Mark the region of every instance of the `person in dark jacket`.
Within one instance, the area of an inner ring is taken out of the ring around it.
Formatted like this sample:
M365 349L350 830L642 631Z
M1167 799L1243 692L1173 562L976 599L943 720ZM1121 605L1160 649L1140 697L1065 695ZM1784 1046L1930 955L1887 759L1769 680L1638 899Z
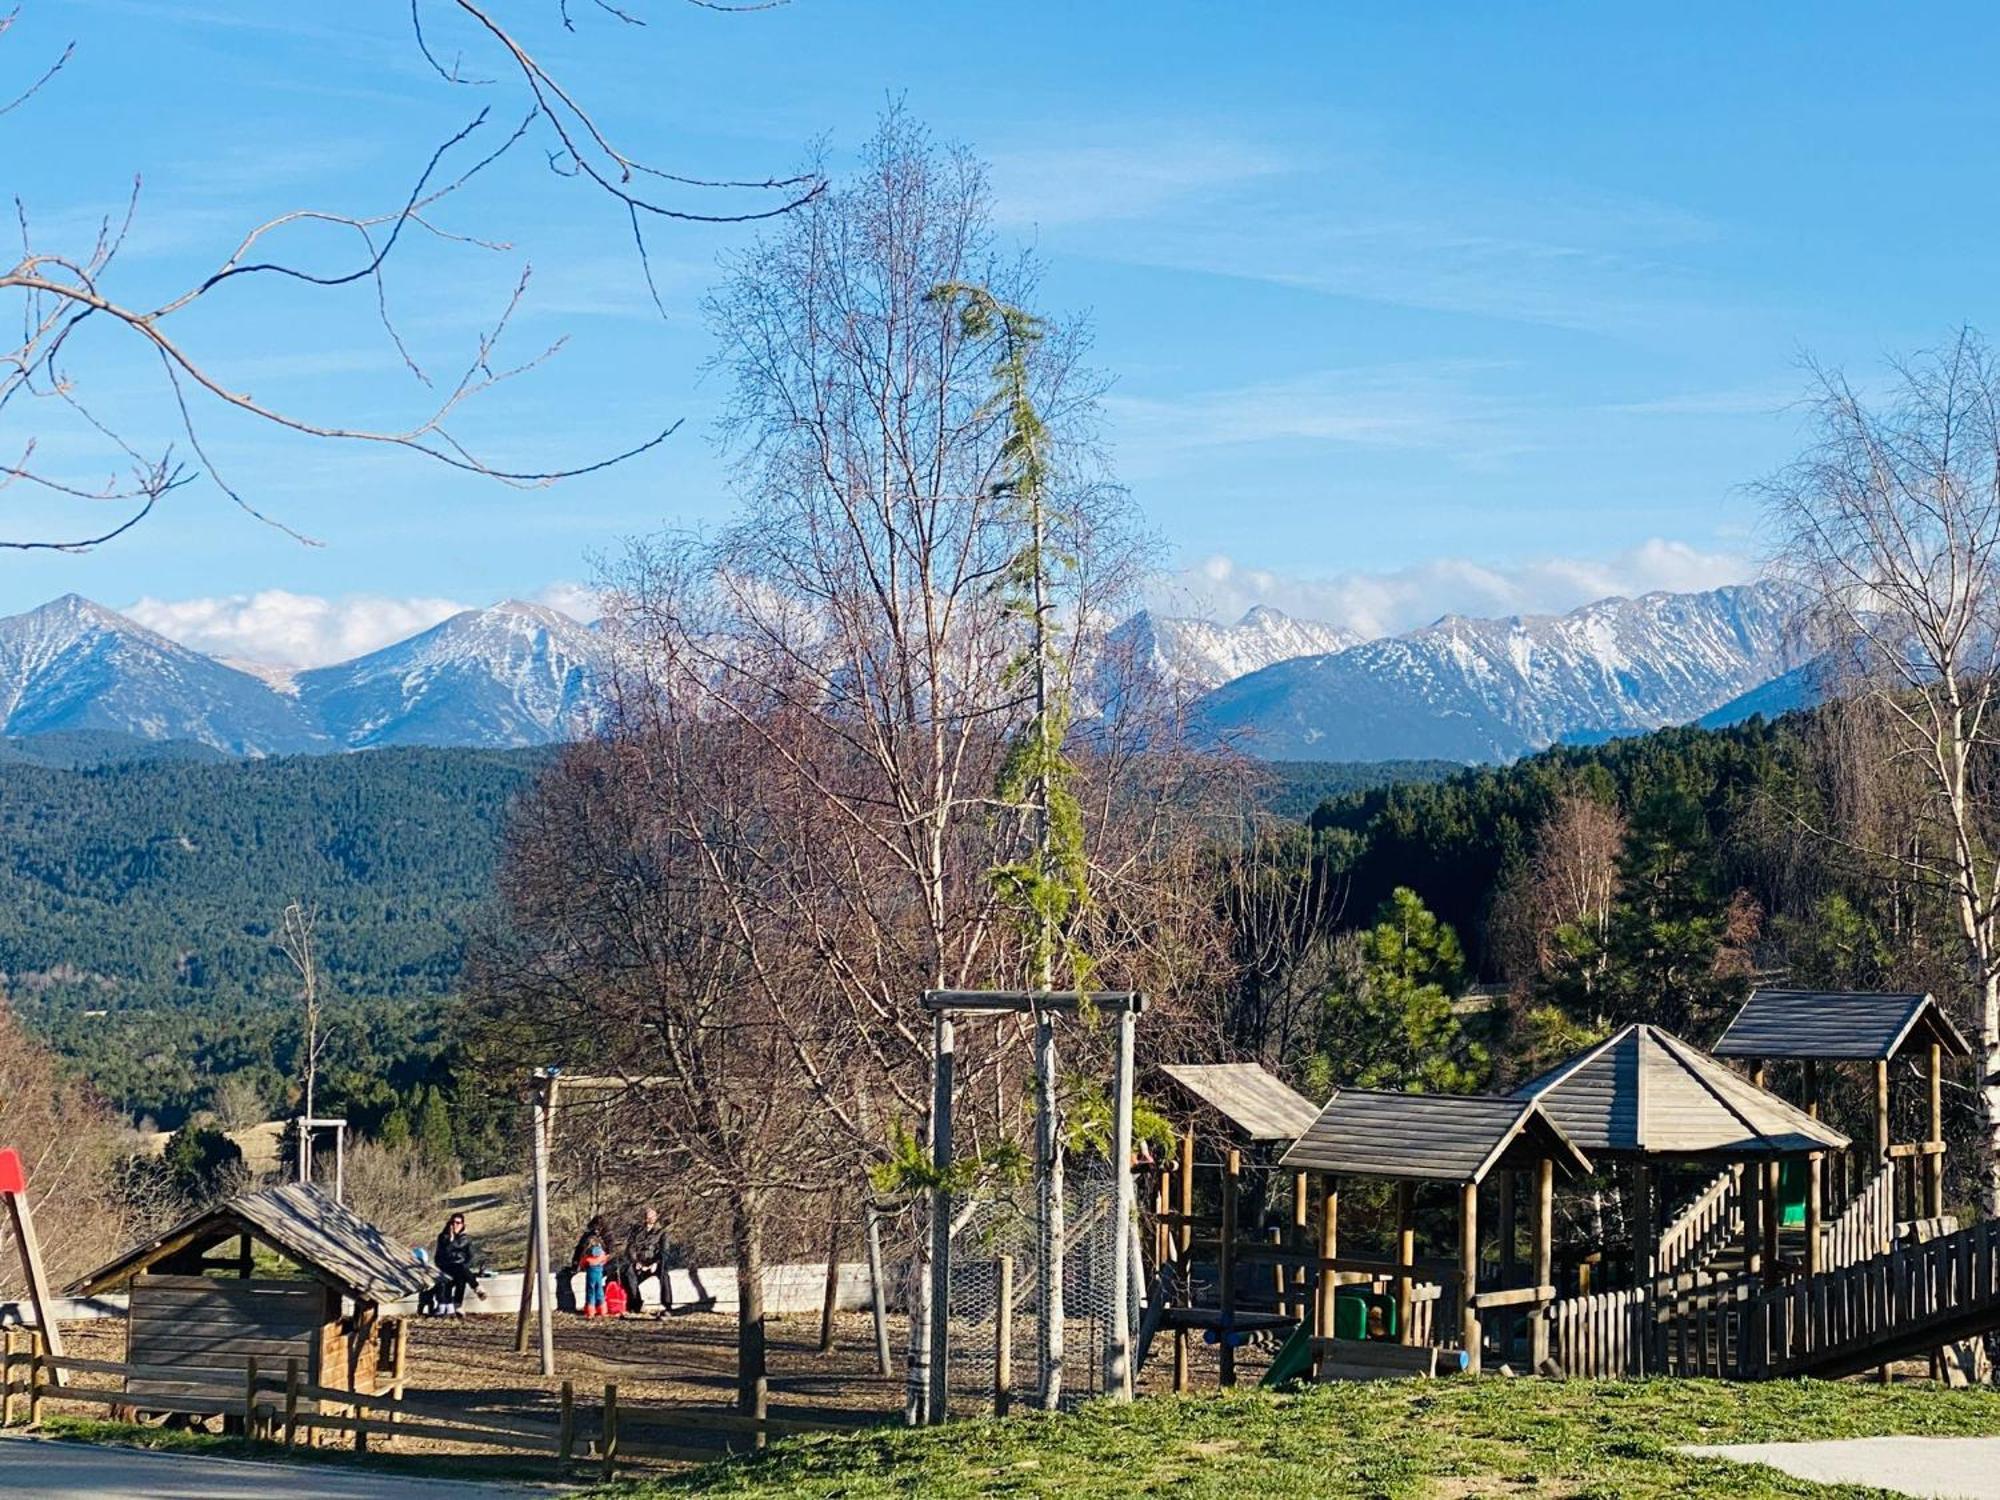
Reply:
M671 1302L667 1263L668 1247L666 1233L656 1208L649 1206L644 1209L642 1218L628 1229L622 1254L615 1263L616 1277L625 1291L627 1314L636 1316L643 1310L640 1286L644 1279L656 1276L659 1280L661 1308L665 1310Z
M432 1314L449 1316L460 1314L464 1294L468 1288L476 1290L475 1252L466 1230L464 1214L453 1213L440 1232L434 1248L433 1261L438 1276L430 1294Z

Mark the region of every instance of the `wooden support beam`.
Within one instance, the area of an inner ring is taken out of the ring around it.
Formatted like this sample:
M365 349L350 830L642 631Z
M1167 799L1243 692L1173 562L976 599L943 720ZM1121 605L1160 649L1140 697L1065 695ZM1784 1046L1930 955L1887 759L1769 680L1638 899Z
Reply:
M1111 1316L1104 1349L1104 1391L1113 1401L1129 1401L1133 1396L1134 1374L1132 1344L1130 1256L1124 1247L1136 1217L1132 1173L1133 1138L1135 1013L1128 1008L1117 1013L1116 1071L1113 1104L1114 1229L1111 1244Z
M1889 1066L1887 1060L1878 1060L1873 1064L1876 1161L1880 1164L1891 1159Z
M1236 1237L1241 1170L1241 1151L1233 1146L1227 1153L1222 1188L1221 1210L1222 1238L1218 1267L1221 1316L1218 1344L1220 1364L1220 1384L1226 1388L1235 1385Z
M540 1374L548 1378L555 1374L553 1323L553 1275L549 1247L550 1128L558 1083L552 1076L540 1079L532 1104L532 1219L534 1238L534 1262L529 1271L536 1284Z
M0 1192L0 1200L5 1203L23 1274L35 1312L37 1329L43 1340L48 1354L60 1360L65 1353L61 1330L53 1315L53 1293L47 1277L26 1192L26 1178L22 1173L20 1191ZM66 1383L59 1366L51 1369L49 1384L59 1389Z
M1480 1314L1475 1300L1479 1260L1478 1219L1478 1185L1468 1182L1460 1189L1460 1273L1458 1293L1461 1344L1466 1354L1468 1374L1480 1374L1482 1362Z
M1820 1118L1822 1106L1822 1098L1818 1062L1814 1059L1806 1059L1803 1065L1804 1075L1805 1109L1810 1117L1816 1119Z
M1779 1196L1780 1164L1774 1159L1763 1163L1759 1171L1763 1182L1763 1211L1762 1215L1763 1253L1762 1269L1766 1284L1775 1284L1780 1278L1782 1268L1778 1254L1780 1225Z
M1406 1180L1397 1183L1397 1242L1396 1257L1400 1265L1414 1264L1416 1227L1415 1210L1415 1184ZM1412 1343L1412 1278L1406 1274L1399 1274L1396 1281L1398 1328L1398 1341L1403 1344Z
M1808 1157L1807 1192L1805 1223L1806 1244L1805 1249L1805 1267L1809 1275L1818 1274L1822 1269L1821 1233L1823 1218L1823 1179L1824 1153L1814 1152Z
M1535 1205L1532 1232L1532 1274L1536 1285L1547 1285L1553 1281L1553 1218L1552 1214L1554 1163L1545 1157L1536 1164L1534 1189ZM1529 1327L1529 1365L1538 1372L1548 1356L1548 1321L1538 1308Z
M1928 1143L1938 1149L1926 1157L1924 1168L1926 1215L1935 1218L1943 1213L1943 1167L1942 1050L1940 1042L1932 1041L1928 1048L1927 1072L1929 1119Z
M946 1420L949 1389L948 1376L952 1200L949 1191L942 1184L931 1192L930 1214L931 1266L929 1320L928 1422L935 1424ZM955 1087L955 1028L950 1010L934 1012L934 1087L931 1124L935 1181L943 1184L953 1164L954 1151L952 1115ZM1040 1103L1041 1118L1046 1121L1054 1109L1054 1092L1045 1092ZM1044 1268L1044 1287L1060 1283L1060 1272Z
M1008 1416L1012 1394L1013 1260L1012 1255L1000 1255L997 1261L996 1323L994 1405L995 1416L1002 1417Z
M1180 1220L1177 1260L1182 1278L1188 1277L1192 1235L1194 1156L1194 1132L1191 1126L1182 1133L1179 1145L1177 1183ZM1189 1330L1177 1327L1174 1333L1174 1359L1172 1388L1176 1393L1185 1392L1189 1383Z
M1327 1264L1337 1258L1339 1199L1337 1180L1329 1176L1324 1179L1325 1185L1321 1208L1318 1242L1322 1265L1318 1273L1314 1328L1316 1337L1332 1339L1336 1324L1337 1273Z
M1763 1218L1767 1210L1764 1174L1759 1163L1752 1161L1746 1165L1744 1175L1743 1248L1744 1271L1749 1275L1757 1275L1763 1267Z

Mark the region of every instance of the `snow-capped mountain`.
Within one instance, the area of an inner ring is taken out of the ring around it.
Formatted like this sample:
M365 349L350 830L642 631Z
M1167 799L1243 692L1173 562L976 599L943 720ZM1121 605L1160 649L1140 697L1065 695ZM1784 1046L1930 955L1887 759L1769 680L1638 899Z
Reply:
M1731 586L1699 594L1651 594L1635 599L1606 599L1563 615L1483 620L1448 616L1419 631L1274 665L1222 685L1202 699L1197 709L1208 729L1268 758L1365 761L1423 757L1476 761L1507 760L1568 738L1594 738L1695 720L1783 673L1783 600L1772 584Z
M290 703L257 678L170 641L123 616L72 593L23 614L0 619L0 735L23 736L68 730L107 730L147 739L196 741L236 754L257 755L331 749L326 737Z
M1168 683L1187 684L1205 691L1288 659L1337 652L1358 643L1362 637L1327 623L1299 620L1268 606L1256 606L1231 626L1196 617L1163 616L1144 609L1110 631L1106 640L1106 656L1123 667L1151 673Z
M411 638L348 662L298 673L293 682L301 706L345 748L367 748L392 745L456 745L513 746L548 743L576 736L586 726L604 642L586 627L548 607L511 601L490 608L462 612Z

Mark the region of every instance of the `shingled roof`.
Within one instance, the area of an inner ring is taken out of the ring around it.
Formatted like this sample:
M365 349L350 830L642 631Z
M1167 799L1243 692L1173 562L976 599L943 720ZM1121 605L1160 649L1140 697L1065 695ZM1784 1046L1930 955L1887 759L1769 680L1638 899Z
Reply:
M290 1184L242 1193L199 1212L76 1281L69 1290L74 1295L88 1295L123 1283L164 1259L190 1251L199 1253L245 1233L268 1244L318 1279L364 1301L391 1301L423 1291L432 1275L416 1262L408 1247L395 1244L383 1232L309 1184Z
M1249 1141L1294 1141L1310 1127L1319 1113L1319 1107L1256 1063L1227 1063L1223 1064L1176 1064L1163 1066L1161 1071L1189 1094L1217 1111Z
M1846 1147L1849 1138L1745 1079L1687 1042L1657 1027L1636 1023L1515 1090L1515 1098L1537 1100L1581 1147L1595 1153L1632 1156L1782 1156Z
M1282 1157L1281 1166L1348 1176L1477 1184L1495 1169L1520 1169L1551 1158L1565 1175L1587 1175L1591 1164L1564 1132L1534 1101L1500 1096L1391 1093L1341 1089Z
M1971 1056L1971 1046L1932 995L1923 993L1832 991L1775 988L1754 990L1712 1050L1716 1056L1837 1061L1887 1061L1911 1044L1937 1042L1947 1056Z

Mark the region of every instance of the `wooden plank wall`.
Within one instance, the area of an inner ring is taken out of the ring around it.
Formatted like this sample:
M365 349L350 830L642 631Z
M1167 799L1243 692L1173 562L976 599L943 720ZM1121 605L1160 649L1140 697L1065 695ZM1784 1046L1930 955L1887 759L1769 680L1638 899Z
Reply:
M317 1382L319 1336L327 1300L326 1289L316 1282L302 1281L142 1275L132 1281L126 1362L147 1372L128 1376L126 1391L133 1396L183 1397L216 1395L240 1403L248 1360L255 1358L263 1370L284 1370L287 1358L297 1358L308 1379Z

